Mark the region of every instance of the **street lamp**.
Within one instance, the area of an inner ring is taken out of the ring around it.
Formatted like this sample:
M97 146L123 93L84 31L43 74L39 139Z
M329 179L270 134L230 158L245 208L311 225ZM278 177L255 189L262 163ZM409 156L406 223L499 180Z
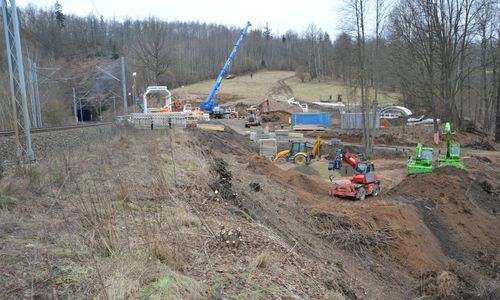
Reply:
M136 106L135 102L136 94L136 77L137 73L135 72L132 73L133 79L133 90L132 88L133 94L132 101L132 105L134 105L134 111L136 111Z

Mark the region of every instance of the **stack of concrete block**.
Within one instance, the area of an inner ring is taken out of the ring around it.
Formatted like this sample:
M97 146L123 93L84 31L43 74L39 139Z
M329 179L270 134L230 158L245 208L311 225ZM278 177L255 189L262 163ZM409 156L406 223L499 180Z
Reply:
M289 131L287 130L275 130L275 136L278 144L279 143L287 143L289 140Z
M259 139L258 142L259 142L260 150L259 155L263 156L270 160L277 152L277 143L276 139Z
M268 139L269 137L269 133L264 131L260 132L257 132L255 136L255 141L259 141L261 139Z
M151 124L153 124L153 129L172 128L186 128L186 115L183 113L171 112L173 113L131 113L131 121L133 125L137 128L143 129L147 129L151 128Z
M288 137L290 141L299 140L300 140L304 139L304 135L303 133L291 132L290 132Z
M257 142L261 139L268 139L270 136L269 132L265 131L262 129L256 129L255 131L251 131L250 134L250 139L255 142Z

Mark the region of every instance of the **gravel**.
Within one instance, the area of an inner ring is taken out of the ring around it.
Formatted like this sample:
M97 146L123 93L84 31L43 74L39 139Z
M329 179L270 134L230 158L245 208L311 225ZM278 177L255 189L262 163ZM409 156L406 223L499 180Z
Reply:
M42 160L48 157L53 153L64 151L68 151L96 141L108 139L124 128L114 124L108 124L108 125L78 128L59 131L42 132L34 134L32 134L32 145L37 160ZM15 141L14 136L2 136L0 139L0 163L6 165L13 163L16 161Z

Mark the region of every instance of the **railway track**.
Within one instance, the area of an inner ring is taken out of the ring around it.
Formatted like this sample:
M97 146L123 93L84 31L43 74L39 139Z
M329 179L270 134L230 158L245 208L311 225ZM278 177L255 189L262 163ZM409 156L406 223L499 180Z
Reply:
M114 123L112 122L100 122L96 123L91 123L79 125L66 126L56 127L36 128L32 128L31 131L32 134L40 133L44 132L61 131L74 129L91 127L95 127L109 125ZM15 134L14 130L9 130L7 131L0 131L0 137L3 136L12 136Z

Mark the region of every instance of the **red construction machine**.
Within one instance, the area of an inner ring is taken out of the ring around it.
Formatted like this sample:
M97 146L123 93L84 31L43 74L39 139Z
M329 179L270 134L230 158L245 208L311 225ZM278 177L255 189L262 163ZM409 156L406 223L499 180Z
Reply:
M350 152L343 148L337 150L335 159L330 161L328 168L330 172L341 169L342 161L344 161L354 169L354 176L348 180L333 180L333 177L331 176L332 185L329 191L329 196L344 196L353 197L359 200L364 200L367 195L379 196L380 190L380 181L375 171L374 162L363 161Z

